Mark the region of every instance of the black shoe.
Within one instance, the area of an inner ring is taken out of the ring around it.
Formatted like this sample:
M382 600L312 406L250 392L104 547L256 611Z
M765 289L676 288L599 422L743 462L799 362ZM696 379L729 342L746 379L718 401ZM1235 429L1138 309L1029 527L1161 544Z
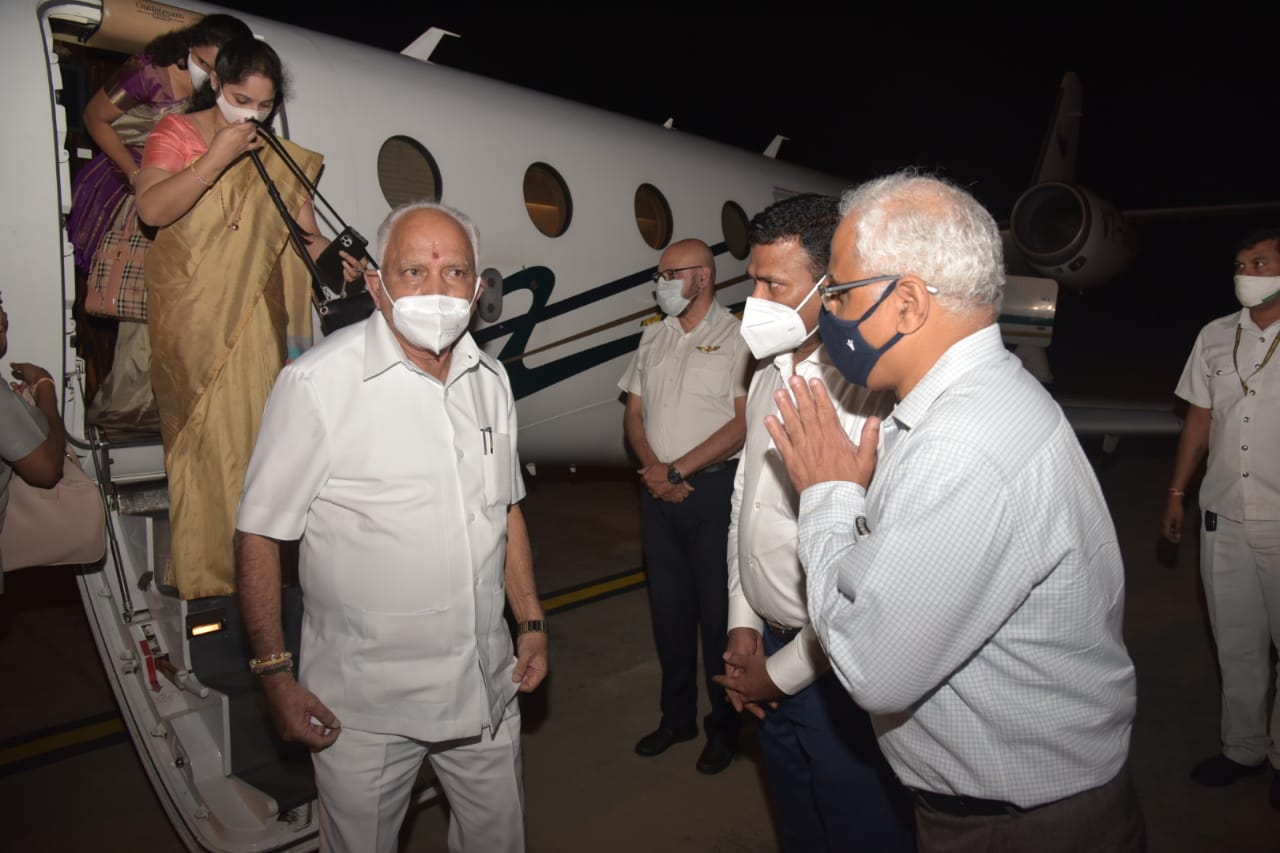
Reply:
M1247 765L1239 763L1219 753L1198 763L1191 771L1191 779L1202 786L1219 787L1231 785L1243 777L1254 775L1263 771L1266 762L1261 762L1255 765ZM1276 789L1273 784L1273 800L1274 802Z
M1270 788L1269 800L1270 805L1273 809L1280 810L1280 770L1273 768L1273 773Z
M709 775L717 774L724 770L730 765L735 751L734 746L722 738L711 737L703 749L695 765L698 772Z
M696 729L686 733L679 733L661 727L643 737L635 744L635 752L639 755L649 757L658 755L662 753L675 743L688 741L696 738L698 733Z

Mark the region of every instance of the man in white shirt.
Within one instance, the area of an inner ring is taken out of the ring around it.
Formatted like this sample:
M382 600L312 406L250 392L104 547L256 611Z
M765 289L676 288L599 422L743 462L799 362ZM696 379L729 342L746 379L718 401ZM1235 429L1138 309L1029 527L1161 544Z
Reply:
M886 414L892 396L848 383L829 360L816 332L821 304L816 285L828 266L831 237L840 219L836 198L808 193L775 203L754 217L747 232L751 250L748 273L756 284L743 313L742 334L760 364L752 379L747 400L747 435L734 486L728 545L729 583L729 634L725 675L716 676L738 708L745 706L760 718L759 739L776 810L782 851L915 850L910 803L879 750L868 714L856 706L833 674L807 614L804 573L797 554L797 514L799 500L765 426L765 417L778 412L773 396L794 374L821 381L827 387L843 429L858 437L868 416Z
M781 414L766 421L801 498L799 536L812 623L843 685L872 717L885 756L914 797L920 851L1137 851L1145 847L1144 828L1127 761L1135 704L1135 672L1122 640L1124 577L1117 536L1096 478L1059 406L1003 345L997 323L1004 279L1000 233L993 219L969 194L938 179L904 173L870 182L844 195L823 294L819 331L836 368L852 383L894 392L898 403L884 423L882 453L880 419L870 418L856 447L844 431L822 383L797 377L776 396Z
M634 750L641 756L659 755L675 743L694 739L698 733L697 653L700 634L710 711L703 721L707 742L695 765L700 772L714 775L729 766L737 745L740 716L712 677L721 672L727 625L727 573L725 546L734 473L745 430L746 371L749 351L738 331L739 321L715 300L715 265L711 249L701 240L687 239L672 244L663 252L654 278L658 303L666 317L645 327L637 350L618 386L627 393L624 432L641 465L642 533L655 633L662 674L659 728L638 740Z
M248 472L237 523L239 592L257 672L282 735L312 747L319 795L322 851L394 851L419 765L429 759L450 803L449 850L479 852L524 850L519 708L514 694L534 690L547 672L547 634L533 576L530 544L518 501L525 495L516 450L516 412L506 372L465 332L482 284L477 275L478 234L465 215L437 204L418 201L393 210L378 231L378 253L384 267L369 272L366 283L378 309L367 321L338 331L283 370L271 394ZM299 539L304 612L299 679L295 682L281 627L279 542ZM503 614L504 597L520 625L515 656Z
M1200 566L1221 672L1221 753L1197 763L1191 778L1206 786L1223 786L1264 770L1268 758L1273 769L1270 791L1270 806L1280 810L1280 697L1273 703L1268 727L1266 700L1273 679L1269 660L1273 646L1280 646L1280 358L1275 355L1280 336L1280 227L1251 233L1241 241L1236 257L1235 291L1243 309L1208 323L1198 335L1175 392L1189 403L1162 523L1163 536L1176 543L1182 539L1184 496L1207 452L1209 462L1198 494L1201 511Z

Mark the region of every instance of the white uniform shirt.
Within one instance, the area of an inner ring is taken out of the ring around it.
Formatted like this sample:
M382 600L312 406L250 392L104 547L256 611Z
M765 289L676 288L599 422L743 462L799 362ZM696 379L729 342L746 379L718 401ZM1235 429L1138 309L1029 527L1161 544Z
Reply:
M856 444L868 416L884 416L893 404L892 395L872 392L847 382L826 356L825 348L820 346L793 369L793 353L787 352L755 371L748 394L746 440L735 478L728 542L729 629L744 627L763 632L765 621L802 631L767 661L767 671L777 687L789 695L801 691L830 667L811 624L807 610L804 573L797 554L797 514L800 500L764 423L765 416L778 414L773 392L782 388L792 375L821 379L829 391L842 425Z
M1246 308L1208 323L1199 333L1175 391L1178 397L1212 412L1206 473L1200 488L1200 507L1236 521L1280 519L1280 348L1262 368L1268 351L1280 333L1280 323L1274 323L1266 330L1259 329ZM1242 375L1250 390L1246 393L1241 386ZM1239 348L1235 347L1237 327L1240 331Z
M435 742L478 735L485 726L496 727L514 694L512 645L503 617L508 508L524 496L515 445L517 422L506 371L465 333L454 346L447 382L442 384L410 363L380 312L364 322L338 332L283 369L270 396L247 476L236 527L241 530L281 540L302 538L300 564L304 603L300 680L350 728Z
M1136 698L1134 668L1122 641L1124 572L1115 529L1093 470L1060 408L1004 347L997 326L991 325L952 345L885 421L882 452L868 492L852 482L819 483L803 491L800 512L800 557L807 571L810 612L836 673L859 705L871 712L880 747L905 785L934 792L994 799L1031 807L1097 787L1115 777L1127 758Z
M645 327L637 350L617 387L642 398L645 435L651 447L661 461L675 460L700 444L735 416L735 399L746 395L747 369L750 351L739 333L740 322L726 309L714 301L707 314L695 328L686 334L677 317L669 317Z

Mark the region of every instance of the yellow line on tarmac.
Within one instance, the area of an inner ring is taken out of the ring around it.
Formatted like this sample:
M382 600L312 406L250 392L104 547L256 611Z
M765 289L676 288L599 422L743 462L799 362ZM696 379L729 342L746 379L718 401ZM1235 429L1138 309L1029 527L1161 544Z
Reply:
M103 739L124 732L123 720L114 718L25 742L0 751L0 767L93 741Z
M638 571L606 581L543 599L543 607L548 613L595 598L642 584L646 581L646 575L644 571Z

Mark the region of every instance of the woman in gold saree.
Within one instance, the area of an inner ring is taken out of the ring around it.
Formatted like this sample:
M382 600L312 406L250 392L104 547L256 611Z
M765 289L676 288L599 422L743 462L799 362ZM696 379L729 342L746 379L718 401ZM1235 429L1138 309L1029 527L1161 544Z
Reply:
M266 398L284 361L310 344L310 275L248 154L257 152L299 227L311 236L318 231L306 189L277 154L261 145L254 121L266 121L284 99L284 80L279 56L264 42L236 39L222 46L212 79L215 104L194 103L192 114L164 118L148 139L137 184L137 204L142 221L160 228L146 261L152 355L151 379L159 407L170 493L171 568L162 580L185 598L231 594L235 583L233 543L235 513ZM304 173L315 183L322 157L282 140ZM309 236L305 250L315 258L328 244L326 238ZM348 281L360 275L354 259L345 259Z

